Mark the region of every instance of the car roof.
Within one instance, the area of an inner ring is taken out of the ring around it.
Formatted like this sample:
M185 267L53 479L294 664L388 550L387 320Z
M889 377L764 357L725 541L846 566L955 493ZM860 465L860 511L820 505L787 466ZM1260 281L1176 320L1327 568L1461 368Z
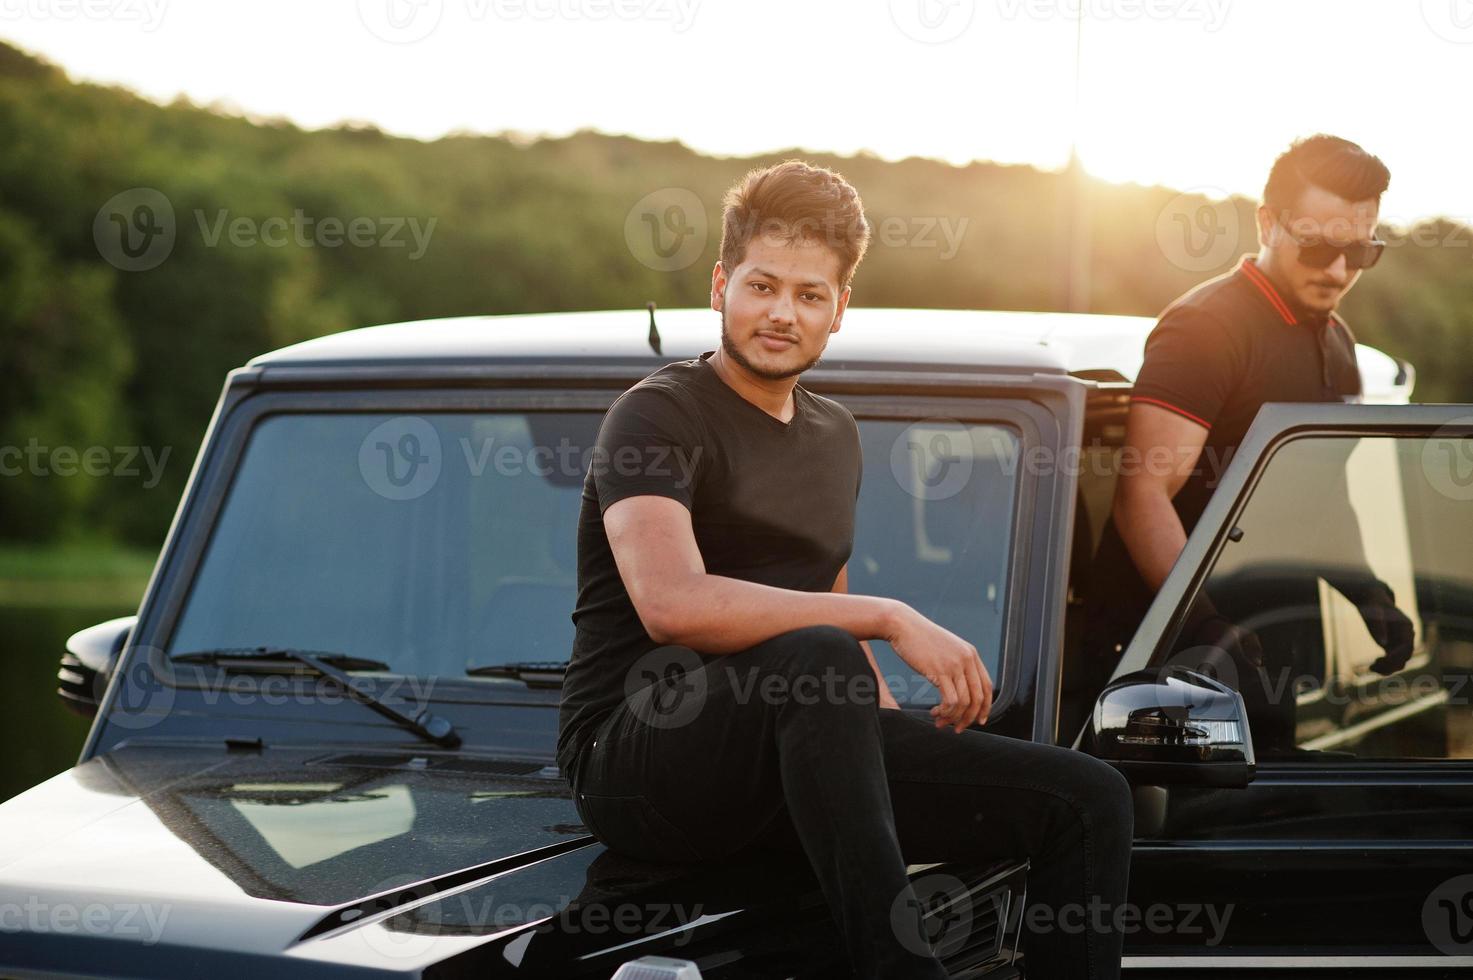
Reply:
M306 341L252 358L250 366L349 367L531 361L623 362L634 359L655 364L694 357L719 345L720 315L709 309L669 309L655 312L662 352L658 356L648 344L649 312L638 310L461 317L398 323L350 330ZM824 354L824 367L852 361L856 366L977 368L991 370L1064 373L1072 370L1106 368L1116 361L1128 361L1131 348L1138 351L1153 321L1142 317L995 311L850 308Z
M650 315L647 309L457 317L404 322L353 329L305 341L254 357L247 365L270 374L309 367L317 377L326 369L499 365L610 365L655 367L676 360L692 358L719 345L720 315L706 307L659 310L654 315L662 347L658 355L648 343ZM1133 382L1142 362L1144 342L1155 322L1151 317L1047 312L881 308L849 308L823 356L823 369L943 370L956 372L1076 374L1107 381ZM1368 389L1391 386L1403 367L1379 351L1360 345L1359 354Z

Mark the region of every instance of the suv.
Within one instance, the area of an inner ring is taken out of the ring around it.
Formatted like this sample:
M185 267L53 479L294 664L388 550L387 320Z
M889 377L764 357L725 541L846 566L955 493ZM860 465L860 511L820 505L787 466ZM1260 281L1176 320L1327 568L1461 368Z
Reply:
M22 975L366 976L820 978L846 973L824 900L803 861L691 866L634 862L604 849L583 828L553 756L561 674L572 641L576 514L600 415L620 392L662 364L714 347L718 325L707 310L585 313L451 319L365 328L284 347L230 373L137 615L96 625L68 640L59 694L94 721L77 765L0 806L0 973ZM1365 346L1358 353L1370 405L1270 405L1260 415L1108 686L1080 690L1080 590L1110 502L1130 391L1150 319L1083 315L854 309L804 384L847 405L859 421L865 464L849 589L898 597L974 643L997 684L988 731L1091 751L1119 765L1136 784L1137 831L1130 907L1119 911L1128 972L1171 977L1307 968L1401 971L1472 964L1467 873L1473 872L1473 718L1473 549L1469 548L1473 406L1409 406L1410 368ZM1026 864L912 866L934 945L955 977L1021 977ZM1354 609L1320 577L1352 541L1418 627L1415 656L1390 676L1367 670L1378 651ZM1177 642L1190 604L1209 584L1219 607L1259 634L1276 676L1248 676L1239 658ZM925 711L937 694L881 641L875 654L905 710ZM1288 714L1292 745L1255 745L1253 728ZM1351 507L1336 511L1324 487L1344 481ZM1082 709L1060 717L1065 686ZM1309 577L1311 599L1282 585Z

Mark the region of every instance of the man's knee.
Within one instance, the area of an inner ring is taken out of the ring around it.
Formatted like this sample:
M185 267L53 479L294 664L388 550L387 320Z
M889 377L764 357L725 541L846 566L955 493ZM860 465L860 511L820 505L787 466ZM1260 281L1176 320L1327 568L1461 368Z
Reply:
M1078 753L1078 761L1071 781L1078 803L1084 807L1091 820L1100 830L1113 835L1130 835L1133 822L1133 793L1127 780L1117 769L1105 762L1083 753Z
M878 686L873 672L858 640L841 628L829 625L817 625L790 631L778 637L767 666L778 675L785 699L800 704L834 704L875 705L878 700Z

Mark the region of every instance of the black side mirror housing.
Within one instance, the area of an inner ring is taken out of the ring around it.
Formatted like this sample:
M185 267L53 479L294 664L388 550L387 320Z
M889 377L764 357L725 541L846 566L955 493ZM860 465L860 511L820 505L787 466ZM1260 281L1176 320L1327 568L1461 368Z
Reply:
M69 710L84 717L94 718L115 664L137 620L137 616L127 616L106 621L78 631L68 638L58 671L58 695Z
M1205 675L1179 666L1166 666L1130 673L1111 682L1098 698L1081 747L1118 768L1132 783L1144 785L1192 785L1222 787L1245 787L1254 777L1255 762L1245 705L1240 693Z

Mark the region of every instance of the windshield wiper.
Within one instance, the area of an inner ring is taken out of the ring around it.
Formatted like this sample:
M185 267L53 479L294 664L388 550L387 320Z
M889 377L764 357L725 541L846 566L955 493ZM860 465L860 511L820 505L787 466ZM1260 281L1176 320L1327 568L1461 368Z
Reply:
M490 665L474 666L467 669L466 675L496 677L523 681L529 688L561 688L568 665L568 661L524 661Z
M327 651L313 651L282 647L256 647L252 648L223 648L191 652L175 655L170 659L181 662L219 664L231 661L295 662L305 665L337 684L351 697L426 740L448 748L457 748L462 740L448 720L435 715L426 709L413 716L387 703L345 671L350 670L390 670L389 665L378 661Z
M259 647L217 648L174 655L169 659L180 662L203 663L213 664L233 660L261 662L307 663L302 657L309 656L343 670L387 671L392 669L388 663L337 652L257 646Z

